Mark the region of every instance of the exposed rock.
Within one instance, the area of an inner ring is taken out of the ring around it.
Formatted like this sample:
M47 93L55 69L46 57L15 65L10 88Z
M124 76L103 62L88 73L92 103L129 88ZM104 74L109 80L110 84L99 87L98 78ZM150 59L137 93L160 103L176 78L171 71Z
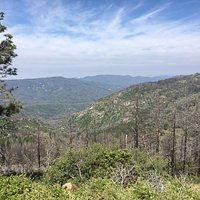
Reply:
M65 183L62 187L64 187L62 188L68 191L73 191L79 188L74 184L70 182L67 182L69 183Z

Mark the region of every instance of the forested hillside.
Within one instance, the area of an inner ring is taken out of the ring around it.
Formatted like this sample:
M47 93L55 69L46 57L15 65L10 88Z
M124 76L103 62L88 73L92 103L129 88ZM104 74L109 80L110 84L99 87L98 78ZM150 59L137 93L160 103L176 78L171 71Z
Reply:
M111 93L108 88L102 84L94 83L78 80L78 79L58 77L54 77L50 78L45 78L17 80L10 80L6 82L9 87L17 87L17 90L14 92L16 96L27 104L37 104L38 102L43 103L81 103L90 102L107 95Z
M106 86L102 84L98 83L84 81L76 79L70 79L59 77L54 77L50 78L27 79L21 80L12 80L6 81L8 88L16 87L18 88L14 91L14 95L23 102L23 110L25 114L39 116L46 118L53 118L68 113L79 111L87 105L92 102L102 97L104 97L114 92L113 90Z
M198 200L200 195L199 179L200 173L200 136L199 132L200 122L199 102L200 98L200 73L188 76L181 76L161 81L136 85L102 99L82 111L71 116L54 125L50 125L37 119L21 119L14 117L7 121L2 121L1 144L1 166L1 174L6 176L0 176L0 197L3 199L16 197L20 199L84 199L122 199L126 200L139 199L186 199ZM69 192L60 186L66 183L73 183L76 189ZM15 175L24 174L24 176L10 176ZM10 185L9 189L5 185Z
M58 123L51 125L44 123L33 116L30 118L19 119L17 116L7 122L2 121L2 131L7 134L1 138L1 151L8 163L12 166L19 158L19 164L22 160L26 166L28 164L28 170L31 166L35 168L37 165L37 151L32 151L32 149L36 149L39 142L42 149L40 149L41 165L46 165L52 161L56 156L60 154L64 147L69 148L85 146L95 143L102 143L110 146L117 146L120 148L138 148L154 154L161 154L169 159L169 168L173 174L176 167L177 172L186 172L192 174L200 174L200 168L199 136L200 116L199 108L200 96L200 74L185 76L181 76L165 80L152 83L146 83L132 86L124 90L102 99L82 111L62 120ZM27 156L18 158L18 150Z
M175 162L179 162L178 170L182 170L192 174L200 173L200 140L199 136L200 118L199 104L200 100L200 74L185 76L180 76L152 83L147 83L136 85L98 101L83 111L74 115L69 121L74 130L85 136L85 144L89 143L91 140L112 143L124 148L131 148L133 147L147 150L150 152L159 153L169 158L170 169L174 172L176 164Z
M96 120L96 123L100 125L101 128L105 127L109 127L109 123L114 126L123 122L129 122L132 120L136 105L138 102L138 108L143 115L141 115L142 118L150 114L150 110L153 114L153 107L158 108L165 114L170 114L170 111L177 110L182 106L185 110L187 104L189 108L190 107L195 106L195 102L198 103L200 90L200 74L194 74L196 75L184 76L180 76L156 82L134 85L126 89L112 95L104 98L98 101L83 111L75 115L77 122L84 120L87 117L92 116L91 118ZM92 124L92 121L89 123ZM156 114L158 112L154 112Z
M110 75L99 75L99 76L80 78L82 79L68 78L59 77L43 78L32 79L12 80L7 80L6 83L9 88L18 88L12 93L22 102L23 106L23 113L30 116L32 115L49 119L60 118L64 115L82 110L88 105L93 102L101 98L109 95L124 88L137 83L150 81L157 80L164 78L163 76L157 77L138 77Z

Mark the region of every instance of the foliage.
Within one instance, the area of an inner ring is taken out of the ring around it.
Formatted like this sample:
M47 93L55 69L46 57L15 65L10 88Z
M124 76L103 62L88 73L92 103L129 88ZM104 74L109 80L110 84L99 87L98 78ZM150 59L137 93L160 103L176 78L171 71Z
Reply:
M18 176L20 177L15 176L12 176L8 177L0 177L0 199L3 200L12 200L10 199L17 200L24 199L37 200L41 200L52 199L50 200L59 199L65 199L69 196L67 194L59 185L49 186L48 187L40 183L33 182L29 179L23 176Z
M0 42L0 76L2 76L4 77L8 75L16 75L16 68L13 68L9 66L12 64L12 59L17 56L16 55L14 51L16 48L16 47L13 43L12 39L12 35L8 34L4 34L5 39ZM1 33L5 32L6 28L5 26L1 24L1 20L2 21L4 17L4 13L2 12L0 12L0 33Z
M199 140L200 114L199 110L200 94L200 73L186 76L180 76L152 83L146 83L132 86L126 89L100 100L84 110L78 113L73 114L73 123L72 125L77 132L82 132L83 137L89 132L98 136L98 142L117 145L121 148L133 148L137 141L137 147L153 154L159 154L165 156L169 161L165 160L163 164L169 163L168 168L174 173L188 173L191 175L200 175L199 154ZM172 161L173 160L177 163L176 168ZM158 165L155 159L154 166ZM172 131L174 134L172 138Z
M16 75L17 73L17 69L12 67L11 66L13 58L17 56L15 53L16 46L14 44L12 40L12 35L3 33L6 31L6 27L3 25L1 23L4 17L4 13L0 12L0 38L3 40L1 41L0 42L0 154L1 158L4 163L7 162L6 154L5 151L5 147L10 143L14 136L13 131L14 133L15 127L13 121L10 117L15 114L19 112L21 108L21 104L14 98L12 94L13 88L8 89L5 84L3 80L1 80L3 78L9 76Z
M55 162L46 172L44 178L45 182L50 184L55 183L60 183L62 184L68 181L72 181L76 183L84 182L84 181L89 179L93 177L101 177L103 178L108 177L108 178L112 176L112 170L120 164L134 164L130 153L126 150L107 150L99 145L95 145L95 146L81 150L76 152L69 152L64 156L55 161Z
M160 174L167 175L167 163L165 159L160 156L151 156L146 153L136 150L128 151L130 150L107 149L99 145L94 145L91 147L85 148L74 152L70 152L55 161L51 167L46 171L44 177L44 181L51 184L58 183L63 184L66 182L71 181L79 184L89 179L94 178L113 178L113 181L119 182L122 181L121 179L125 178L126 174L122 175L125 177L116 177L116 175L120 175L123 173L118 171L123 165L122 171L126 170L127 171L132 169L132 171L122 185L126 186L131 183L136 181L138 176L143 177L147 177L151 171L155 171Z
M66 199L73 200L103 200L101 199L110 200L142 200L140 199L148 200L152 199L157 200L174 200L178 199L189 200L198 200L200 196L200 189L199 191L189 185L189 183L185 183L178 179L168 179L166 187L164 191L160 192L153 189L150 185L148 181L144 180L139 180L135 183L126 188L124 188L118 185L113 183L110 179L106 178L93 178L80 185L80 186L76 191L72 192L67 192L58 185L57 184L51 185L46 185L41 182L34 182L27 178L23 176L12 176L8 177L0 177L0 200L9 200L13 199L18 200L24 199L45 200L51 200L58 199L62 200Z
M150 153L141 151L137 149L135 149L131 151L132 156L134 160L140 168L140 174L141 174L145 177L147 172L147 176L149 175L148 172L155 171L160 174L165 175L166 175L168 168L167 170L168 163L167 159L160 155L151 155Z
M147 124L151 126L156 122L152 115L153 114L155 115L160 105L161 119L163 126L166 122L165 120L175 108L182 103L183 107L187 104L191 105L192 108L194 108L195 102L199 100L200 96L199 97L200 89L199 87L200 83L200 74L197 73L192 75L176 77L151 83L145 83L137 85L134 85L126 89L107 97L100 100L84 110L77 114L74 114L75 119L74 122L79 129L82 125L82 121L90 116L95 119L96 123L100 125L99 129L104 129L105 131L108 129L122 126L133 121L135 104L136 104L136 97L139 97L139 102L140 114L142 117L142 125ZM92 121L89 127L92 127Z
M200 188L196 186L197 180L182 177L178 178L174 178L164 173L158 173L159 169L165 170L165 166L163 169L163 163L159 161L163 158L151 158L153 165L157 159L159 167L154 167L154 172L148 163L149 157L150 156L138 150L133 151L112 149L106 149L96 144L95 146L68 153L59 159L47 170L42 180L32 181L24 176L20 176L0 177L0 199L4 200L9 199L34 199L38 200L49 199L54 199L85 200L98 200L102 199L117 200L139 200L144 199L148 200L152 199L159 200L173 200L178 199L189 200L187 199L198 200L200 196ZM139 175L135 182L132 182L126 187L113 181L111 172L120 164L128 165L126 164L135 165ZM73 182L78 185L78 189L72 192L65 191L61 186L64 182Z
M88 103L77 103L73 104L65 103L56 103L38 104L40 103L38 99L38 103L33 105L29 104L30 105L25 104L24 109L23 107L22 113L25 114L30 117L34 115L34 116L41 117L48 120L49 119L56 119L61 118L67 114L68 113L74 113L84 109L87 105L88 107Z
M0 42L0 77L4 77L12 75L16 75L17 71L17 69L10 66L12 63L12 59L16 57L17 56L14 51L15 51L16 47L13 42L12 39L12 35L8 34L5 34L1 37L5 38L1 41ZM15 113L19 112L20 108L20 106L18 102L12 97L12 90L14 89L7 89L5 84L4 84L2 80L0 80L0 116L8 116L8 117L14 114ZM1 23L4 17L4 13L0 12L0 34L4 33L6 29L7 28L3 25Z

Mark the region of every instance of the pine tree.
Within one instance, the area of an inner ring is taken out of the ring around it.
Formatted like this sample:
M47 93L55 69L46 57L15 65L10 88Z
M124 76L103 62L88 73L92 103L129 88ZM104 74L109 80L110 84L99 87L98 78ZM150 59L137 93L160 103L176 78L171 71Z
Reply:
M16 75L17 73L17 69L11 66L12 64L12 60L18 55L15 53L16 47L12 40L12 35L3 33L7 30L5 26L1 24L1 22L4 18L4 13L0 11L0 38L4 38L3 39L0 43L0 114L1 118L3 116L9 117L14 114L20 111L20 106L19 102L14 99L12 93L13 89L7 89L6 86L5 82L1 79L2 78L9 76Z
M15 124L11 119L10 117L14 114L19 112L21 108L21 106L19 102L14 98L12 94L13 88L9 89L6 87L6 83L1 79L9 76L16 75L17 73L17 69L11 66L12 65L12 61L17 55L15 52L16 47L13 42L12 39L12 35L3 33L7 30L5 26L1 24L1 22L4 18L4 13L0 11L0 39L2 39L2 41L0 41L0 157L3 163L5 164L9 164L8 160L6 156L6 150L7 144L9 144L12 139L11 134L12 136L15 128Z

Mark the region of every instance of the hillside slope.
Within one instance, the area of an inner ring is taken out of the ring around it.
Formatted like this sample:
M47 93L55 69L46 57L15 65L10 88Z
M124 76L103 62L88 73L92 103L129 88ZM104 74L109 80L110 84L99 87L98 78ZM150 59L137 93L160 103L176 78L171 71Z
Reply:
M200 136L199 132L200 128L200 74L193 74L195 75L181 76L151 83L146 83L133 86L100 100L81 112L74 114L70 120L70 125L78 135L81 135L81 141L88 145L89 143L98 142L123 148L138 148L153 154L160 154L167 158L169 162L169 170L172 175L187 172L188 174L200 176Z
M14 87L18 87L14 92L14 94L18 99L22 101L25 113L31 114L40 115L44 117L52 117L52 116L66 113L70 112L74 112L81 109L86 105L102 97L104 97L114 92L102 84L90 82L85 81L71 78L69 79L61 77L54 77L50 78L27 79L21 80L10 80L6 82L9 88Z
M138 82L143 82L147 81L154 80L154 78L142 77L120 76L114 75L101 75L93 77L86 77L81 79L69 78L58 77L44 78L28 79L16 80L10 80L6 81L9 88L16 87L18 88L14 91L14 95L23 102L23 113L30 115L40 116L46 118L54 118L60 117L65 114L76 112L81 110L91 103L101 98L109 95L120 90L125 87ZM162 77L155 77L156 80Z
M13 91L15 95L27 104L29 103L32 104L38 103L38 101L41 103L79 103L90 102L107 95L112 92L102 84L94 83L83 81L77 79L69 78L68 79L61 77L53 77L51 78L26 79L22 80L11 80L7 81L8 87L17 87L17 90Z
M133 118L135 110L137 98L139 102L139 107L141 114L141 118L148 118L150 114L154 115L159 106L163 114L169 114L177 107L181 105L192 104L196 101L200 101L200 74L193 74L195 75L181 76L177 77L150 83L145 83L132 86L124 90L102 99L74 116L76 123L78 127L84 126L86 120L92 127L95 118L95 123L101 128L106 128L114 127L120 124L131 122Z

